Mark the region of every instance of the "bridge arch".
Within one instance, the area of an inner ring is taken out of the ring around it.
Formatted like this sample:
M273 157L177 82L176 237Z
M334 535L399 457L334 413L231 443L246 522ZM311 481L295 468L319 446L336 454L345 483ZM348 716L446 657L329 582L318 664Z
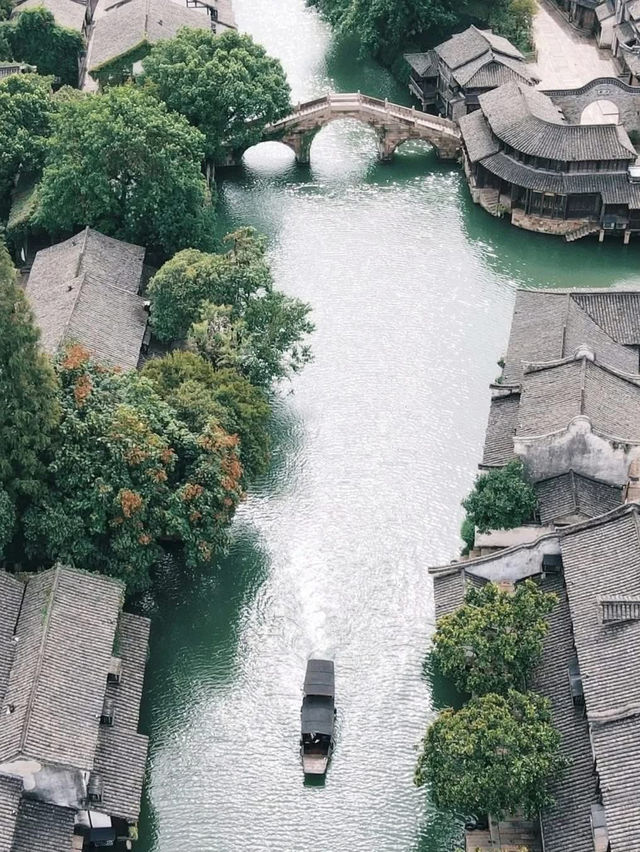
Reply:
M263 141L279 141L293 149L297 163L306 164L310 163L310 151L313 140L321 128L339 119L354 119L374 128L378 141L378 156L381 161L390 161L399 145L411 139L416 139L429 142L443 159L456 159L460 149L460 135L456 125L451 121L357 93L353 94L332 94L299 105L292 114L266 128L263 134Z

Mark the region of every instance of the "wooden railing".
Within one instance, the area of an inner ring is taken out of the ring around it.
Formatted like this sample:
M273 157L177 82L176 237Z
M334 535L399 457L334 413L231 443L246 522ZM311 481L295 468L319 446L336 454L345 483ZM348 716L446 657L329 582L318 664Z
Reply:
M302 103L298 103L291 114L266 127L265 132L274 132L291 124L296 123L303 117L333 107L341 108L347 111L351 108L385 113L391 117L423 126L459 139L459 131L453 121L419 111L384 100L365 95L359 93L331 93L313 100Z

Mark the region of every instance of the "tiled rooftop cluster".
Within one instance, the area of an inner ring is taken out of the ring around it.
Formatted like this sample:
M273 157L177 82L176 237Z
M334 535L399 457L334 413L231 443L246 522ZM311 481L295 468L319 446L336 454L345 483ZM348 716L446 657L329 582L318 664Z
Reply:
M148 642L149 620L122 612L124 588L120 581L59 566L23 580L0 571L0 849L7 852L69 852L93 841L125 837L138 818L147 751L147 738L138 733L138 720Z
M558 596L533 687L551 700L554 723L561 735L563 755L570 761L565 776L552 790L556 803L540 815L540 834L545 852L639 852L637 828L640 768L640 505L631 501L638 476L640 448L640 292L521 290L517 294L511 333L501 379L495 384L484 455L484 466L498 466L519 454L530 471L543 453L551 474L535 481L541 527L538 537L517 546L479 554L444 566L432 568L437 618L461 606L467 587L492 581L513 584L531 577ZM575 421L581 423L580 442L565 441Z

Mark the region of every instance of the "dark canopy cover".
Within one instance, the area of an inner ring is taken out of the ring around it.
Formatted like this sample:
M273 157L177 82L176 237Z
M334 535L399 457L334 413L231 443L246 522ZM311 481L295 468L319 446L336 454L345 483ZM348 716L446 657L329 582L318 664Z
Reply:
M335 695L334 672L334 664L332 660L310 659L307 664L307 668L304 685L304 693L308 696L329 696L333 697Z
M301 715L301 731L303 735L310 734L316 734L331 735L333 731L334 721L334 701L332 697L326 696L306 695L303 700Z

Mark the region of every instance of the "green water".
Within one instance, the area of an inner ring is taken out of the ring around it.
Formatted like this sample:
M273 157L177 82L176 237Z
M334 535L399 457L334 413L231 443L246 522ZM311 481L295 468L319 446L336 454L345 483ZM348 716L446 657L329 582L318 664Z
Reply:
M488 384L498 372L517 286L620 286L640 282L638 246L563 241L519 232L472 205L460 171L417 144L403 146L392 166L377 164L372 130L344 121L325 128L313 143L310 168L296 168L291 151L273 142L248 151L243 167L220 182L222 213L228 229L248 222L268 234L277 286L312 303L317 330L312 340L316 361L282 393L273 421L274 457L270 474L258 482L234 522L231 554L206 573L192 575L168 560L162 567L155 596L144 603L154 623L142 724L152 737L139 852L254 852L258 850L333 852L445 851L454 848L460 821L437 813L412 782L415 748L434 709L450 699L440 684L433 684L423 664L434 622L429 566L449 559L457 550L461 497L469 490L481 449L489 403ZM408 101L384 70L358 60L352 49L335 50L327 27L299 0L234 0L239 24L283 60L297 101L335 88ZM310 654L333 656L337 666L338 740L333 764L324 787L304 785L297 751L301 681Z

